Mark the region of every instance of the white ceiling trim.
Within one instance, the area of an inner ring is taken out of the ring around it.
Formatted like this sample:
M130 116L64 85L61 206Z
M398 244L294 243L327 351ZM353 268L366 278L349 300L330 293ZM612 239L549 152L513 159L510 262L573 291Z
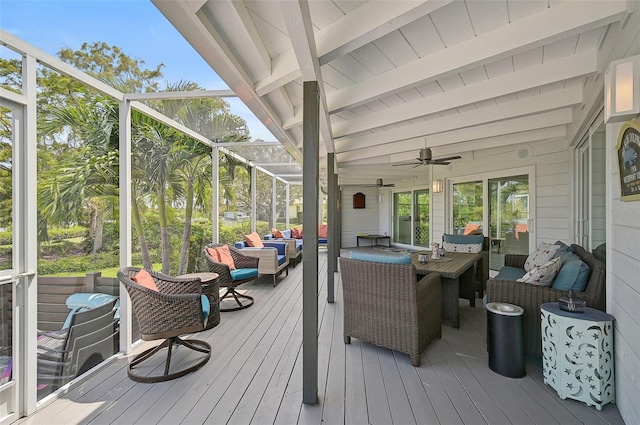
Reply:
M327 102L332 113L363 104L408 87L433 81L439 78L473 68L485 62L496 60L539 46L611 23L623 18L627 8L625 2L613 0L609 2L565 2L546 9L542 12L517 21L432 54L401 67L393 69L362 82L340 90L328 95Z
M337 139L335 143L337 152L344 152L368 148L373 146L422 137L466 127L476 126L485 123L499 121L529 114L534 114L551 110L579 104L583 101L583 89L581 85L576 85L568 88L545 93L541 95L529 97L511 102L507 102L484 108L411 125L352 139Z
M490 79L455 90L438 94L410 103L401 105L351 120L337 123L333 127L333 133L336 138L342 137L384 126L490 99L593 73L597 71L597 53L595 48L569 56Z
M433 147L458 143L473 140L547 127L572 123L572 108L565 108L560 110L493 123L476 126L433 135L429 137L427 145ZM390 155L413 150L417 151L425 146L425 142L421 140L407 140L402 142L390 143L356 151L352 151L335 154L339 162L383 155Z

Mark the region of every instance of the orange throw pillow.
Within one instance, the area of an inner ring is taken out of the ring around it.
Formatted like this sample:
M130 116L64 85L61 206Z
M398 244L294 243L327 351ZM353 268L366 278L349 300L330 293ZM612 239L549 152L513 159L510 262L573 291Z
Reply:
M137 276L132 277L132 280L141 285L149 289L157 292L158 289L153 278L145 269L141 269L136 275Z
M260 237L257 233L258 232L254 232L252 233L244 236L244 240L250 248L251 247L264 247L264 246Z
M216 252L218 256L219 262L226 264L229 268L230 270L234 270L236 269L233 258L231 254L231 252L228 246L224 245L225 246L215 248Z
M284 238L284 234L279 230L274 228L272 230L272 236L275 238Z
M320 224L318 230L318 237L321 238L327 238L328 236L328 226L325 224Z
M300 229L298 228L291 228L291 237L295 239L299 239L301 238Z
M206 248L207 252L211 257L214 261L220 261L220 258L218 254L217 248Z
M465 227L463 235L468 235L472 234L477 231L478 231L481 225L479 224L472 224L470 223L465 226Z

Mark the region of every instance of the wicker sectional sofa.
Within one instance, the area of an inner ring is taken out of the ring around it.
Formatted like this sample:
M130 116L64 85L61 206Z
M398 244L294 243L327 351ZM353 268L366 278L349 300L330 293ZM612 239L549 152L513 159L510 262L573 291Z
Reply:
M541 356L541 318L540 305L547 302L556 302L559 297L568 295L566 291L509 280L490 278L487 282L487 302L504 302L517 305L524 308L524 329L525 353L529 355ZM590 269L589 279L585 291L575 294L580 298L586 301L586 306L605 311L606 268L604 263L578 245L572 243L571 247L573 251ZM523 268L528 256L519 254L505 254L505 266Z

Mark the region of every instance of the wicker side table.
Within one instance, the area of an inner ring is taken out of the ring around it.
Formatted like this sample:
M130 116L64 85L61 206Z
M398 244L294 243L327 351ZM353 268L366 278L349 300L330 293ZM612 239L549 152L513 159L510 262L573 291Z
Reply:
M219 324L220 320L219 293L219 284L217 280L219 276L218 273L208 272L202 272L198 273L194 273L177 276L183 278L200 278L202 285L202 290L209 300L210 304L210 312L205 330L211 329Z
M569 398L584 402L590 406L595 406L597 410L601 410L603 405L615 401L613 334L613 316L598 310L586 307L584 313L574 313L561 310L557 302L541 304L543 367L544 382L554 388L562 399Z

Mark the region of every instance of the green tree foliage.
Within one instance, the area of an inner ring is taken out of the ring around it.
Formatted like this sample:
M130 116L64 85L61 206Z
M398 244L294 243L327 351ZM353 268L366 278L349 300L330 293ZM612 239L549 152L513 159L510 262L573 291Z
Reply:
M159 64L153 69L144 69L145 61L127 56L118 46L111 46L103 42L96 42L88 43L84 42L79 50L74 51L68 48L61 49L58 53L59 58L80 70L100 79L107 80L119 80L129 89L125 92L151 92L158 91L160 80L163 76L161 70L165 64Z

